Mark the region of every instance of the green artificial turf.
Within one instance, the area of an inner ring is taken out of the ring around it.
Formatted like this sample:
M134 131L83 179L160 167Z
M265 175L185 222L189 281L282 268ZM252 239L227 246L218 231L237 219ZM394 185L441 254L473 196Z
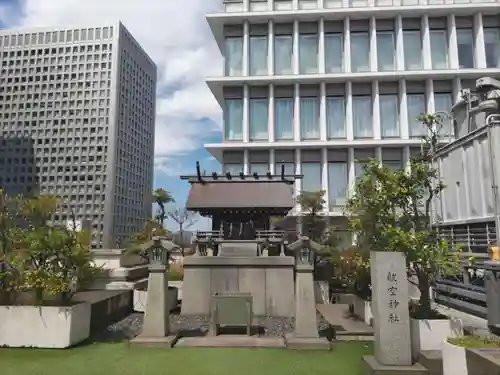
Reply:
M63 350L49 349L20 349L0 348L0 375L168 375L283 375L287 374L314 375L363 375L362 366L362 356L373 352L372 344L361 342L345 342L335 344L330 352L294 351L285 349L221 348L181 348L167 349L130 346L126 343L95 343L75 348Z

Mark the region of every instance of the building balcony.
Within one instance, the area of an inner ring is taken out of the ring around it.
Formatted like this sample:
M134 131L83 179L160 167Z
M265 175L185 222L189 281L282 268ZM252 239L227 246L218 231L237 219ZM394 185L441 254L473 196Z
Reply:
M478 5L498 2L495 0L245 0L224 0L224 9L225 13L262 12L271 11L276 12L318 10L327 10L347 8L388 7L414 7L437 6Z
M207 78L206 82L219 104L224 108L224 88L252 86L267 86L272 85L276 86L305 85L336 84L344 84L349 81L351 84L362 83L370 84L376 82L395 82L403 80L407 81L446 80L452 80L458 78L465 80L475 80L485 76L499 77L500 73L500 68L475 69L418 70L410 71L389 71L383 72L371 71L355 73L348 72L342 73L328 73L308 74L286 75L274 75L227 77L219 77Z
M223 51L224 37L224 25L233 25L247 21L251 24L262 24L271 21L278 23L286 23L295 21L304 22L316 21L320 19L327 21L341 20L349 17L353 19L368 19L373 16L377 18L390 19L398 16L407 17L420 17L424 15L435 17L442 17L452 13L458 16L468 16L478 13L489 15L497 14L500 0L316 0L301 0L285 1L277 0L259 1L247 3L248 0L244 2L225 2L225 12L208 14L206 17L213 34L219 46Z

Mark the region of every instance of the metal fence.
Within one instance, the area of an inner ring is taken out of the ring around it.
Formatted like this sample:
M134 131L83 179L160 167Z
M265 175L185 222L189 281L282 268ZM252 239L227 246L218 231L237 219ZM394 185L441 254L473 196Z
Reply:
M453 277L448 277L437 281L433 287L434 297L434 301L438 303L475 316L486 319L487 317L486 292L484 278L485 270L489 270L493 268L483 263L490 258L487 253L482 253L466 252L460 254L461 262L461 273Z

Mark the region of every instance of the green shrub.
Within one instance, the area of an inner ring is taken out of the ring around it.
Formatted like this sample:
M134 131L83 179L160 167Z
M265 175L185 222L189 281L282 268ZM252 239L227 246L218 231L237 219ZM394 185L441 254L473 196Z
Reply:
M476 335L467 335L454 338L448 338L448 343L465 348L500 348L500 341L497 337L491 336L483 337Z
M182 264L174 263L170 265L170 268L168 272L169 277L169 281L183 281L184 274L184 270L183 269Z

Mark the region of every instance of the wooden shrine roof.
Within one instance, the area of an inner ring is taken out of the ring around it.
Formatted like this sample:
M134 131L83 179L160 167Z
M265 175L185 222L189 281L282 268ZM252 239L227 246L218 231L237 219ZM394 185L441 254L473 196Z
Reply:
M282 209L288 211L294 207L293 190L293 186L279 181L263 181L255 182L236 180L230 183L208 182L201 184L192 184L189 193L186 206L188 210L205 211L208 209L237 208L251 208L255 209L268 208Z

